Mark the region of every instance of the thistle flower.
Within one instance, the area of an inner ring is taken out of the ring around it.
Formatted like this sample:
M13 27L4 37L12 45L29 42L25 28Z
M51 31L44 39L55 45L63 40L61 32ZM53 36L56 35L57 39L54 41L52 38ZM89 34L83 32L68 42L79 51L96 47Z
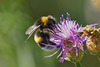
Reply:
M63 63L64 61L64 59L68 61L80 61L81 57L82 59L83 53L80 51L84 51L83 48L84 45L83 44L84 41L86 41L86 37L82 36L84 35L79 35L79 33L74 31L82 31L81 26L78 26L80 25L73 20L74 21L72 21L69 14L67 12L67 16L66 20L62 14L62 17L60 19L60 23L57 24L56 27L53 27L54 32L52 33L50 33L52 37L53 38L49 39L58 45L53 46L52 45L48 45L48 46L57 47L58 46L59 48L56 52L51 55L45 57L50 57L57 53L60 49L62 51L60 53L57 57L57 58L61 56L60 61L61 62Z

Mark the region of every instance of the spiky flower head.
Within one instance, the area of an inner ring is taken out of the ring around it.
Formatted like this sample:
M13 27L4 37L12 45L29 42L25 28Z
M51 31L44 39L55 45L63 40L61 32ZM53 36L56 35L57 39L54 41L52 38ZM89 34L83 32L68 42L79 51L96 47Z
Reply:
M57 24L56 27L53 27L54 32L52 33L50 33L52 37L53 38L49 39L58 45L56 45L52 47L57 47L58 46L59 47L58 51L57 51L53 54L45 57L50 57L57 53L60 49L62 51L60 53L57 57L57 58L61 56L60 61L61 62L63 63L64 61L64 59L70 61L80 61L81 57L82 59L83 53L79 51L84 51L83 48L84 44L83 46L83 42L86 40L86 36L85 38L82 34L81 36L78 32L75 31L82 31L81 26L80 27L78 23L75 22L77 21L71 20L71 19L69 14L67 12L67 15L66 20L62 14L62 17L60 19L60 23ZM50 46L52 45L47 45Z

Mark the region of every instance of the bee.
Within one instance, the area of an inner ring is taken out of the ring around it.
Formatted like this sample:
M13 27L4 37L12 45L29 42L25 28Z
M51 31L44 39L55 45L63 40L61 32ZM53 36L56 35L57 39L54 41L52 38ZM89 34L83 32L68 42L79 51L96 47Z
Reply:
M30 38L30 37L35 32L34 39L35 41L38 44L38 46L40 46L43 50L47 50L48 51L48 50L51 50L54 49L55 47L48 46L48 43L49 45L56 45L54 42L50 41L50 34L48 33L53 32L53 28L56 28L56 26L57 24L56 24L56 21L54 17L50 15L49 16L44 16L40 18L34 23L35 24L29 27L25 33L26 34L30 35L28 37L25 42ZM36 32L35 32L36 31ZM45 45L46 44L46 45Z
M50 15L48 16L44 16L38 19L34 24L35 25L30 26L25 33L25 34L29 35L25 42L28 40L35 30L36 31L38 29L43 30L44 28L48 28L48 30L53 31L53 27L55 26L56 28L56 21L54 17Z
M47 46L48 44L51 45L57 45L51 41L50 40L50 35L48 30L46 29L40 30L39 28L38 32L37 30L34 36L34 39L35 41L38 45L39 46L44 50L49 51L54 49L56 47ZM47 45L44 45L45 44Z

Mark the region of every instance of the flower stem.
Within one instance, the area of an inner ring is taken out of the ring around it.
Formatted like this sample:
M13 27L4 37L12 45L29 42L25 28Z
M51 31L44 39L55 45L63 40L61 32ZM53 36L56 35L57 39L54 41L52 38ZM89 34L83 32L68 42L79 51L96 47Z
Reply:
M80 63L81 62L75 62L75 67L82 67Z
M100 61L100 56L98 56L98 60Z

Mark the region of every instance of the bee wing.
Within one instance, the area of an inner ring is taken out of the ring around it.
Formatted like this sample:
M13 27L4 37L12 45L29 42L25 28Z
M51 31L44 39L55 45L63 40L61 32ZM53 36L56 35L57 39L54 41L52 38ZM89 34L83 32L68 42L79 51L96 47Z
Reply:
M25 34L29 35L40 27L40 25L38 26L33 25L29 27L25 33Z
M41 25L37 26L33 25L29 27L25 33L26 34L28 34L29 35L26 40L25 42L28 40L35 30L37 30L40 26Z

